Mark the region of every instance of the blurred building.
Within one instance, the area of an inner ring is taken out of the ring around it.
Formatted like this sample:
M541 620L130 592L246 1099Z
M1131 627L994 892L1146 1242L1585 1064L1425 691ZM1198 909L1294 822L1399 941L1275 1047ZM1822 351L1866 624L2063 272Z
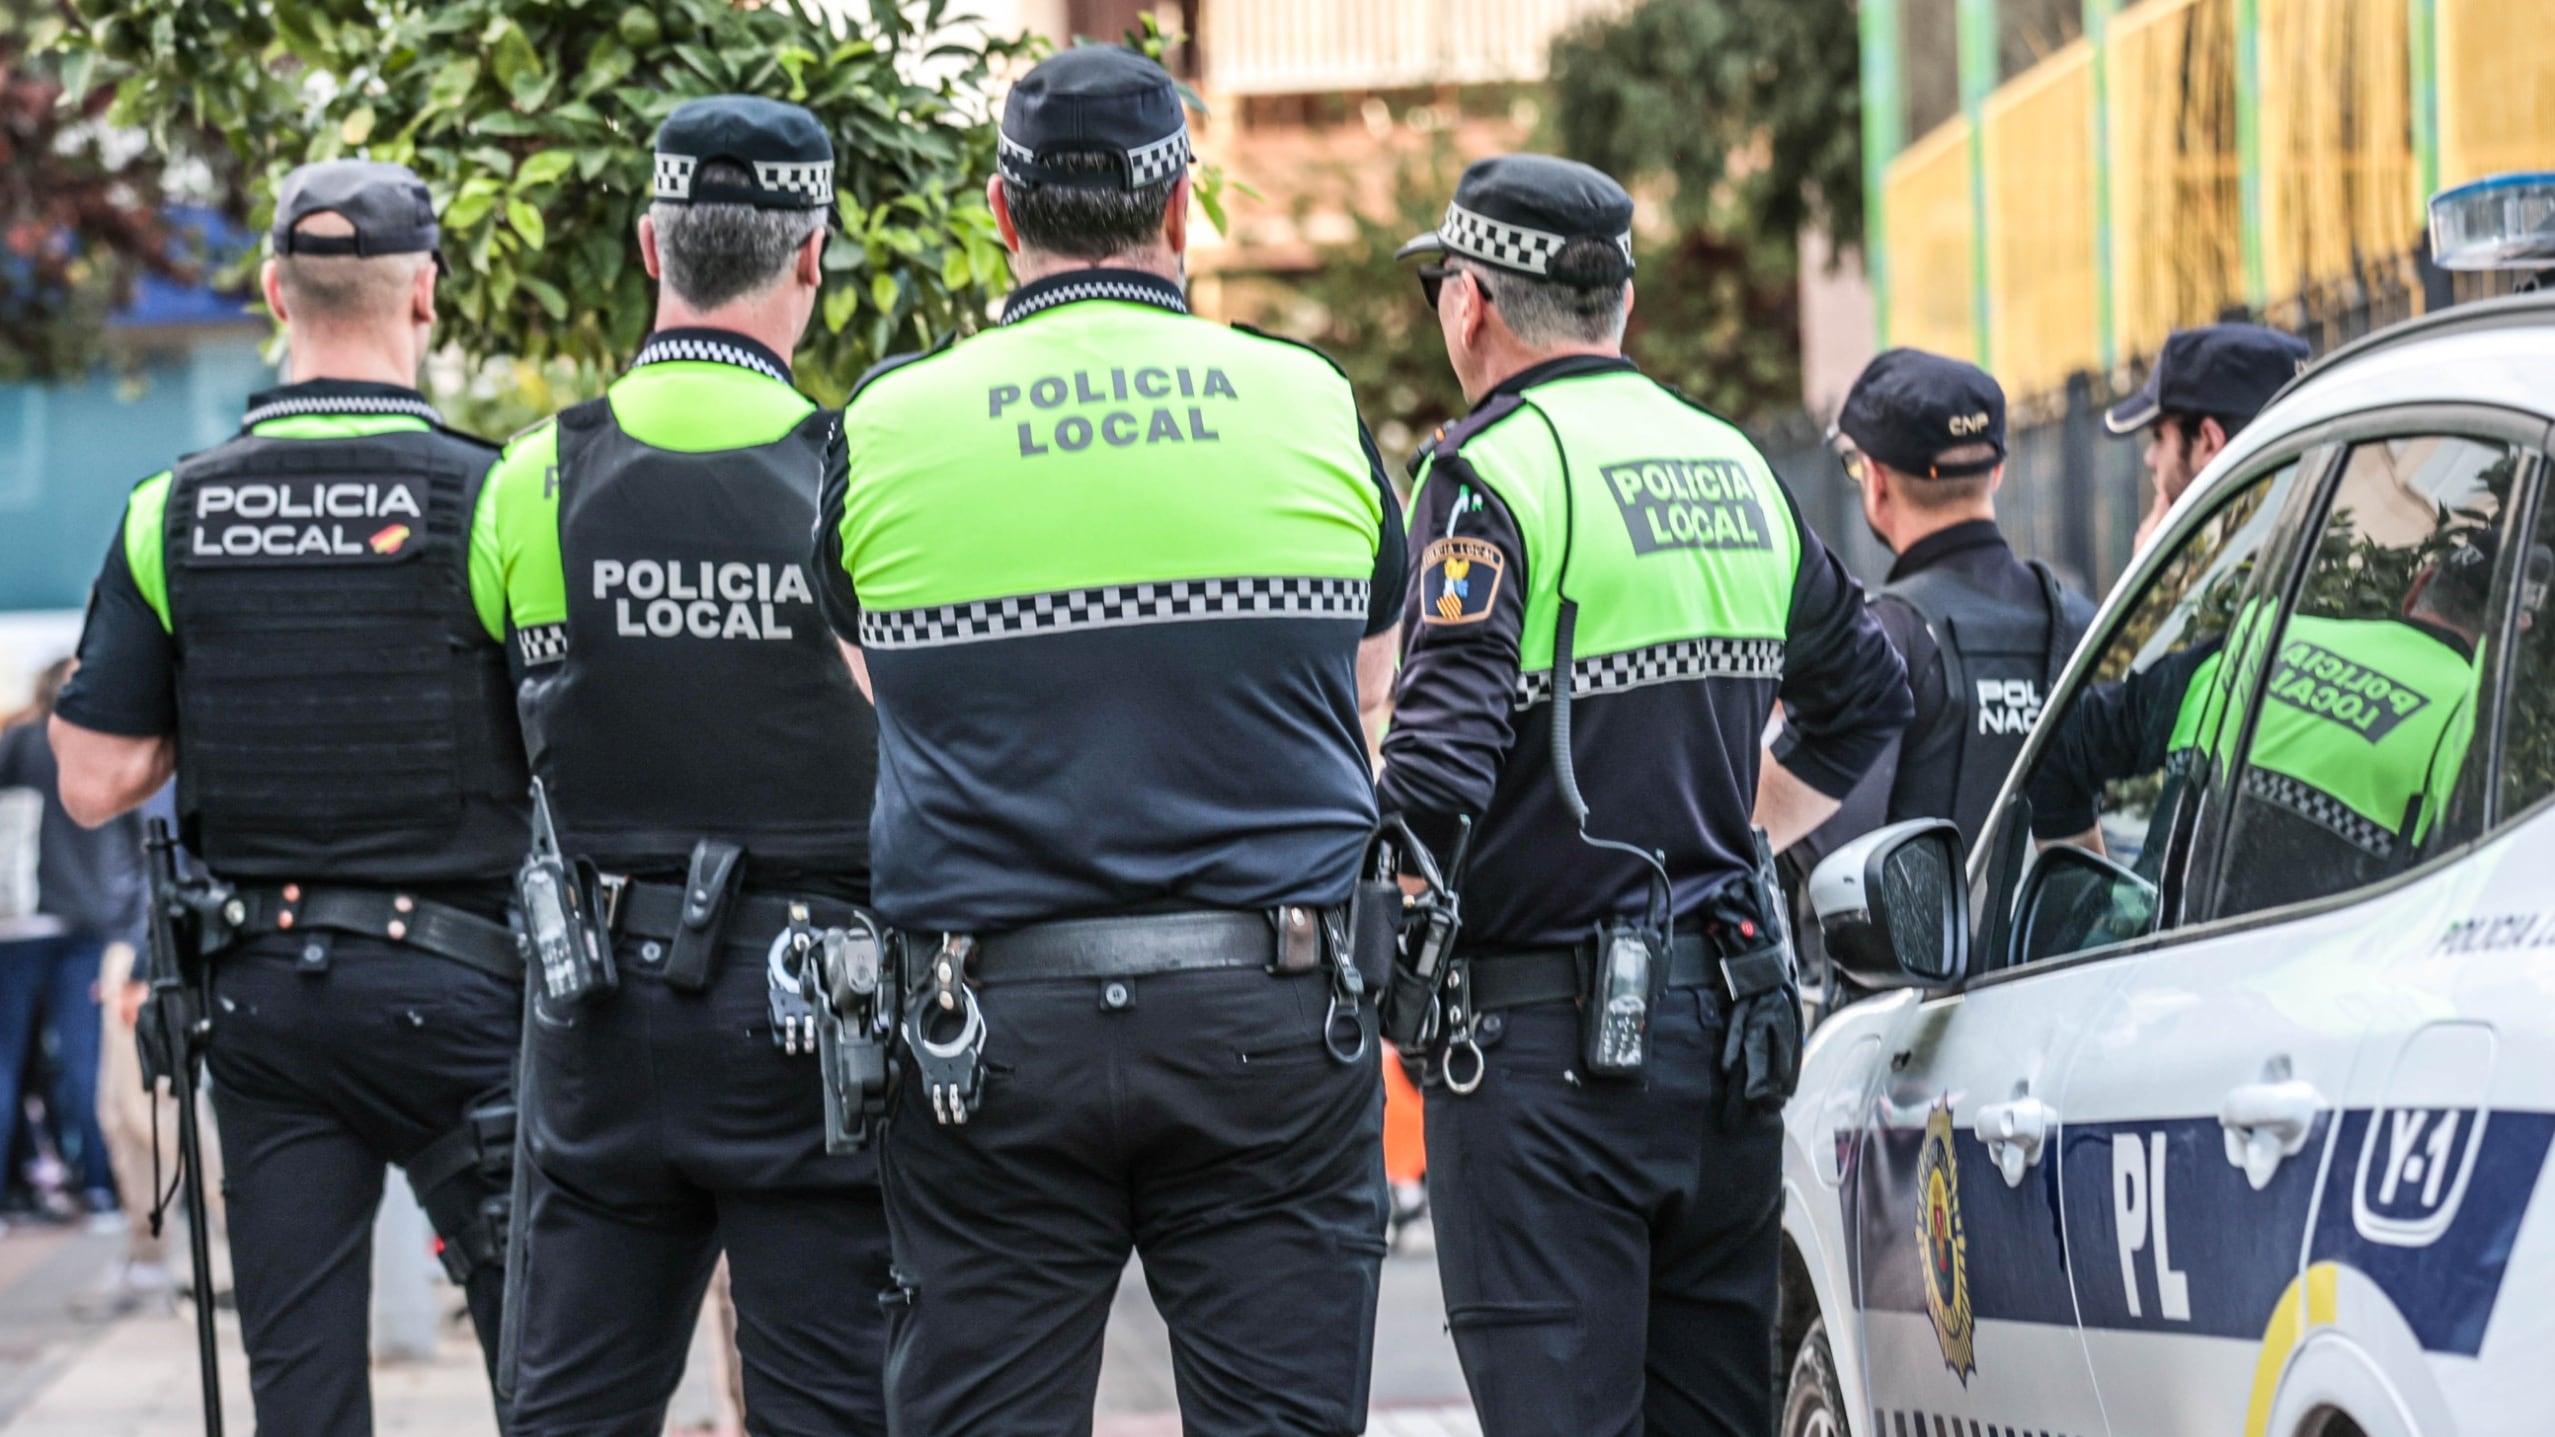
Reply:
M2240 316L2304 332L2320 350L2460 294L2426 262L2425 199L2440 188L2504 170L2555 166L2554 0L1861 0L1870 266L1879 340L1970 356L2002 377L2017 404L2017 467L2062 475L2105 500L2088 513L2023 515L2106 577L2135 523L2133 455L2094 436L2087 410L2135 381L2170 329Z

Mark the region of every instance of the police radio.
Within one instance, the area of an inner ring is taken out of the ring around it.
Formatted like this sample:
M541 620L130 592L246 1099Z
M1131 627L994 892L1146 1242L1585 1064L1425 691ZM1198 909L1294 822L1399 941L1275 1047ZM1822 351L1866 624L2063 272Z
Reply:
M618 985L609 945L603 940L590 887L562 855L542 781L536 777L531 784L533 845L516 877L516 892L525 917L525 941L549 1002L555 1009L571 1006L598 992L609 992Z

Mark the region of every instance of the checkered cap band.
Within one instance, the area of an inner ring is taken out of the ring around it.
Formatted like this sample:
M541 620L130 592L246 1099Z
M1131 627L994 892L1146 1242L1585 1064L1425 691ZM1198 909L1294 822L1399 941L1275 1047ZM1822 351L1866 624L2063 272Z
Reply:
M801 195L809 199L811 208L830 206L834 196L834 169L830 163L757 162L754 167L757 182L763 189Z
M563 662L567 655L567 632L564 624L543 624L516 630L516 640L525 667L545 666Z
M699 163L695 157L659 152L654 155L654 198L681 202L688 200L694 175Z
M1497 220L1450 202L1437 234L1450 251L1491 264L1536 275L1548 275L1551 260L1569 240L1565 236ZM1632 260L1631 237L1629 231L1614 238L1628 265Z
M1194 159L1186 126L1160 141L1124 153L1129 172L1130 188L1138 189L1174 177ZM1004 177L1018 183L1029 184L1039 182L1028 168L1037 164L1036 153L1005 135L998 135L998 165Z
M1773 680L1783 672L1784 642L1773 640L1696 639L1663 644L1574 661L1571 671L1571 693L1574 698L1666 683L1722 678ZM1520 711L1551 700L1554 685L1550 668L1520 674L1512 706Z
M2322 828L2378 859L2392 859L2398 842L2395 834L2375 823L2332 796L2290 776L2258 767L2247 767L2241 785L2244 794Z
M1307 578L1226 578L1123 585L1016 596L948 606L862 613L859 638L864 649L917 649L1071 631L1181 622L1275 618L1316 618L1364 621L1368 616L1370 583L1363 579Z

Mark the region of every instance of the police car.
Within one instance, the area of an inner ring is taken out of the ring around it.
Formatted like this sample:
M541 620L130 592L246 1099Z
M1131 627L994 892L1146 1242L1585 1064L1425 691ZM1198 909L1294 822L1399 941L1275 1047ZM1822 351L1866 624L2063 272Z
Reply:
M2440 311L2339 350L2291 386L2195 483L2100 612L1970 853L1949 825L1914 822L1865 836L1820 866L1811 894L1837 965L1876 994L1843 1007L1816 1032L1785 1124L1784 1433L1883 1437L2220 1433L2275 1437L2555 1432L2555 801L2555 322L2555 296L2526 295Z

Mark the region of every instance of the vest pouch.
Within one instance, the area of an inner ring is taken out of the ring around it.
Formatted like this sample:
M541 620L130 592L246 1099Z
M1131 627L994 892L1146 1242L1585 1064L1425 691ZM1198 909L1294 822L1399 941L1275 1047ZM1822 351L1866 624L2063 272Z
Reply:
M664 977L669 985L687 991L700 991L708 984L732 900L743 884L745 850L740 844L703 838L693 848L683 891L678 925L670 944Z

